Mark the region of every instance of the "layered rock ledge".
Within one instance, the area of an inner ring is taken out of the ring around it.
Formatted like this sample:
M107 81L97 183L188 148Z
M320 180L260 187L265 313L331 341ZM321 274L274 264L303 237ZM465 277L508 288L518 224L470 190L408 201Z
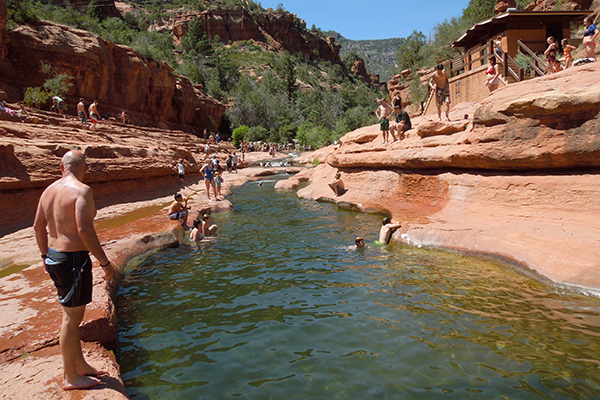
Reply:
M339 146L324 149L311 156L321 163L316 169L281 183L282 187L292 188L304 178L312 182L298 192L299 197L334 202L342 207L387 214L404 223L392 240L417 245L436 246L493 255L536 274L538 279L597 292L600 287L600 84L597 79L600 73L600 62L501 88L480 103L461 103L452 110L450 122L439 122L430 116L414 118L413 127L399 143L384 146L378 126L365 127L344 136ZM326 184L339 172L350 191L336 199Z

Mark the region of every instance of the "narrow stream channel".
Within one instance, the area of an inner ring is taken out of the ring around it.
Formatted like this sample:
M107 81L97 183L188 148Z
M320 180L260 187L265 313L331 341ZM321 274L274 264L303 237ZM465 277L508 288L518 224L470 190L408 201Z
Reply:
M510 268L481 258L394 244L384 249L375 245L381 217L339 210L333 205L298 199L295 194L273 190L274 181L267 180L261 188L255 181L233 190L233 211L213 215L220 229L217 237L196 247L190 243L153 253L126 276L118 296L119 334L118 358L129 395L134 399L507 399L600 399L600 300L573 293L563 293L514 272ZM355 251L352 244L356 235L364 235L369 248Z

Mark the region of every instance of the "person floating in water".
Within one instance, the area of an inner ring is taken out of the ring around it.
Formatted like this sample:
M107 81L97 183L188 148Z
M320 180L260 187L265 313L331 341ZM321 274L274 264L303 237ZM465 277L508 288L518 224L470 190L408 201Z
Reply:
M187 207L188 199L183 197L180 192L174 195L174 201L170 206L168 210L168 215L171 220L178 220L181 224L184 229L188 229L187 223L188 215L188 210L192 208L188 206Z
M364 238L361 236L359 236L355 238L355 245L357 249L362 248L363 248L366 246Z
M342 195L346 193L347 191L345 188L343 181L341 179L341 175L338 171L335 176L335 179L328 183L329 186L335 194L334 197L337 197Z
M384 217L382 221L382 226L380 230L379 241L380 245L387 245L390 241L393 234L397 229L401 227L401 223L393 223L389 217Z

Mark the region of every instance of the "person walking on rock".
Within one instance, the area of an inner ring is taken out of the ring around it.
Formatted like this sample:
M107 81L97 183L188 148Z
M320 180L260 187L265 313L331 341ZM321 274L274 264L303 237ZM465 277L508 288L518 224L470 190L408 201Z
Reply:
M80 98L80 100L78 104L77 103L77 108L78 116L83 127L87 118L86 111L85 113L85 108L84 99L82 98Z
M435 90L437 113L440 122L442 120L441 115L441 108L445 103L445 112L447 121L450 121L449 114L450 102L449 81L447 73L442 64L438 64L434 73L431 78L429 82L430 87Z
M62 324L60 334L60 348L63 360L63 389L67 390L91 388L101 382L93 376L105 374L87 363L83 356L80 339L79 326L83 319L86 305L92 301L92 262L89 256L90 251L98 261L104 272L104 280L110 280L114 273L114 269L101 246L93 225L96 212L91 188L82 182L87 167L85 157L80 151L69 151L63 156L61 164L62 177L45 189L40 198L34 223L36 241L41 253L45 269L57 289L59 303L62 307Z
M96 100L90 105L89 110L89 114L91 121L92 119L92 124L90 128L93 131L97 130L96 129L96 125L100 119L101 118L99 114L97 109L98 101Z

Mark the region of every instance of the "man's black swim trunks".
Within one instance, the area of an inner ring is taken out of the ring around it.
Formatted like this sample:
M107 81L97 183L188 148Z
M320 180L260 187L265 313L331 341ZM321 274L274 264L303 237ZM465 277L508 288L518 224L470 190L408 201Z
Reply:
M52 279L57 290L59 302L66 307L78 307L90 303L92 299L92 264L88 251L62 252L49 249L45 263L46 270Z

